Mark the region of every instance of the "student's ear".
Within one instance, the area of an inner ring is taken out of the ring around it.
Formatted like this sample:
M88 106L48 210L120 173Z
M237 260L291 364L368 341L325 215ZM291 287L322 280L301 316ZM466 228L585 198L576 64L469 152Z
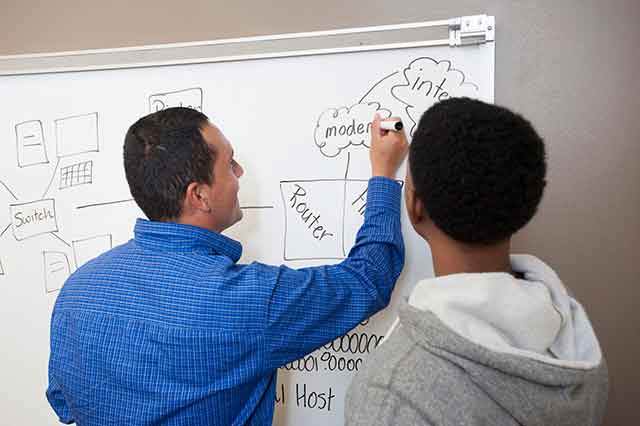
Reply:
M191 182L188 186L185 193L184 206L188 209L192 211L194 210L206 212L211 212L208 199L202 184L195 182Z
M414 228L418 225L422 224L425 220L426 216L423 202L417 197L415 190L411 187L407 186L405 189L405 200L407 211L408 216Z

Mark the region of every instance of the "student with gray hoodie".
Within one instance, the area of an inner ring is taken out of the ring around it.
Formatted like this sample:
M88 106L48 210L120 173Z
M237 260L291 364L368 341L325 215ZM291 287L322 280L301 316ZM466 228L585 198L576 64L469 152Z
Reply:
M601 424L606 405L608 389L607 369L600 346L584 309L571 295L551 267L532 255L510 255L510 238L535 215L545 184L546 165L544 143L528 121L504 108L465 98L453 98L436 104L424 113L415 131L410 149L405 195L408 216L414 228L430 245L435 277L418 282L407 300L401 303L398 319L381 345L354 378L347 397L345 415L346 425L417 425L580 426Z

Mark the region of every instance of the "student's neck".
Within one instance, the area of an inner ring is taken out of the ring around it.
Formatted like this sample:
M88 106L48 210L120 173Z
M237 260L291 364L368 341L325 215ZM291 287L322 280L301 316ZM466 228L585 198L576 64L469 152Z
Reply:
M510 251L510 240L504 242L487 246L467 245L449 239L444 241L440 239L437 239L430 244L432 254L435 276L442 276L459 273L474 273L499 272L512 273L509 255Z

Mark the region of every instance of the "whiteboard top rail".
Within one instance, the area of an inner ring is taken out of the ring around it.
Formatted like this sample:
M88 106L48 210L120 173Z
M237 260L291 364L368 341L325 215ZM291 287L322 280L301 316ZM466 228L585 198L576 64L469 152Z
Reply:
M206 41L162 44L116 48L0 56L0 76L86 71L128 68L135 68L217 62L223 62L297 56L302 56L442 45L461 46L495 41L495 17L485 15L472 15L443 20L316 31L221 39Z

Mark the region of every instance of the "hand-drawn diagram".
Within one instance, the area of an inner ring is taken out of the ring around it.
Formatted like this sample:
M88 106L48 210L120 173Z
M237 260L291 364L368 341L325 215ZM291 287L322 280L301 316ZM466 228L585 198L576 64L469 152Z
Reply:
M46 148L42 122L38 120L32 120L26 122L15 124L17 156L18 167L22 168L40 164L45 164L49 163Z
M68 258L64 252L54 251L43 251L44 272L45 292L50 293L60 290L70 274L70 266Z
M95 159L85 157L100 152L99 135L99 114L94 112L63 117L53 121L55 136L55 165L47 186L39 199L23 202L5 183L0 180L0 205L9 206L5 209L0 208L0 239L11 229L16 242L39 236L50 235L73 251L73 259L76 268L104 252L112 248L112 235L108 234L67 242L59 233L59 221L55 197L47 195L56 189L68 191L79 186L94 184ZM41 120L34 119L15 124L17 167L22 168L49 163L44 126ZM48 294L60 289L72 270L68 254L62 251L44 250L43 254L45 288ZM160 93L149 96L149 111L155 111L174 106L184 106L202 111L203 93L202 88L191 88L170 92ZM126 199L83 205L75 208L79 209L134 201ZM242 209L268 209L274 206L247 206ZM5 274L4 266L0 264L0 276ZM58 185L52 184L58 178Z
M92 183L93 173L93 161L89 160L61 168L60 173L60 182L59 189L63 189L76 186Z
M85 154L99 152L99 119L98 112L77 115L54 120L56 136L56 153L57 159L51 179L41 198L46 197L57 174L61 161L67 161L66 158ZM93 161L85 161L67 165L61 168L58 190L81 185L93 183Z
M18 242L36 236L49 234L73 250L75 266L79 267L91 259L112 248L112 236L108 234L68 242L58 234L58 218L54 198L46 198L59 171L58 191L94 183L94 160L84 158L80 161L68 161L68 157L75 157L99 152L99 116L97 112L92 113L73 115L54 120L56 147L56 163L50 180L40 199L27 202L19 202L18 197L0 180L0 202L6 202L10 209L0 209L0 238L12 227L14 237ZM42 122L38 119L15 124L17 156L18 167L24 167L48 163L48 159ZM173 106L184 106L202 111L203 92L201 88L191 88L177 91L154 94L149 97L149 111L156 111ZM71 267L67 254L59 251L43 251L45 284L47 294L59 290L70 273ZM134 201L129 199L84 205L75 208L79 209ZM274 206L253 206L248 208L271 208ZM5 218L1 212L8 211L11 215Z
M54 120L56 144L56 162L49 183L40 199L22 202L5 182L0 181L0 203L7 205L8 209L0 209L0 238L5 235L10 228L16 241L22 241L36 236L49 235L70 248L72 247L59 233L58 213L56 209L56 201L54 197L47 197L59 169L59 190L93 183L94 160L73 161L68 158L99 152L99 137L98 112L85 114L75 115ZM49 163L45 138L44 126L41 120L31 120L15 124L17 159L17 166L22 168ZM46 250L43 253L45 288L48 293L59 290L72 270L66 252ZM82 258L86 259L92 251L82 250ZM62 161L71 161L60 168Z
M72 243L75 263L77 268L78 268L90 260L111 249L112 247L112 235L108 234L104 235L100 235L79 240L74 240Z
M367 179L350 179L351 146L368 148L371 135L371 120L376 112L383 118L397 116L410 123L411 135L422 113L437 101L456 96L478 97L479 87L467 81L464 72L454 68L450 60L438 60L428 57L412 59L407 65L376 82L357 103L349 107L329 108L321 113L314 128L314 143L323 156L329 158L338 157L342 151L347 151L346 165L343 179L295 180L281 181L280 186L284 210L284 245L283 256L285 260L340 259L346 256L364 219L367 202Z
M1 258L0 261L0 276L6 275L5 274L4 268L3 266Z
M177 91L154 94L149 97L149 112L155 112L172 107L185 107L195 109L202 112L203 96L203 92L201 88L190 88Z

